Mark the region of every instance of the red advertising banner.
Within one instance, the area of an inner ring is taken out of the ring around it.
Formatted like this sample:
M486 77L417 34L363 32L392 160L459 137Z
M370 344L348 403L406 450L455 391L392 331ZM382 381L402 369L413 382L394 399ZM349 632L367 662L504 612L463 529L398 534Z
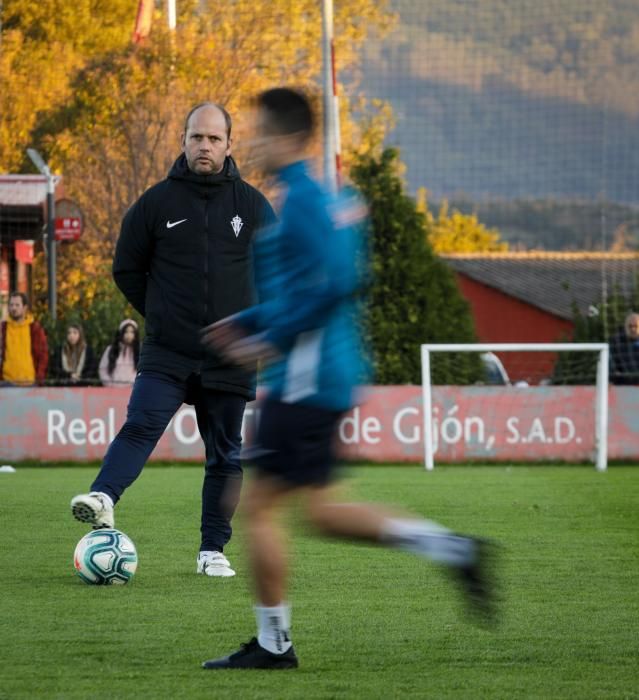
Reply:
M571 462L592 460L595 447L595 404L593 387L474 387L434 387L432 422L436 462L528 461ZM0 388L0 458L5 461L26 459L76 461L100 459L124 422L130 388ZM344 458L379 462L421 462L423 458L423 423L420 386L367 387L360 405L345 415L339 426L339 451ZM608 451L610 459L639 460L639 391L634 387L611 387L609 395L609 428ZM199 436L193 407L184 405L174 416L152 456L156 460L203 460L203 447ZM259 415L259 404L248 404L243 431L246 445L250 444Z
M487 461L581 461L593 458L595 447L595 389L590 387L476 387L434 387L432 425L435 461L446 462ZM368 392L365 402L344 419L340 427L341 452L348 457L370 460L414 461L423 459L423 421L420 387L379 387Z

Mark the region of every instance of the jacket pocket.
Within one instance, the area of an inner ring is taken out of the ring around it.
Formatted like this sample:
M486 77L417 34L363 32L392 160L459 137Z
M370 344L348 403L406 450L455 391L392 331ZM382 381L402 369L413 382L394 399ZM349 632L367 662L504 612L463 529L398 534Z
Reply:
M153 279L149 277L146 291L145 310L145 334L156 340L162 339L164 320L166 317L166 305L163 293L161 289Z

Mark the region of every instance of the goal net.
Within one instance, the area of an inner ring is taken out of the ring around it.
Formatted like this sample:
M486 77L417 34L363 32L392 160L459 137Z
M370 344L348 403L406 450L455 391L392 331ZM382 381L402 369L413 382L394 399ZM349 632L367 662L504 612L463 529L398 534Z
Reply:
M436 462L575 462L592 461L601 472L607 468L608 376L608 345L604 343L514 343L510 344L425 344L421 345L424 453L425 468L431 470Z

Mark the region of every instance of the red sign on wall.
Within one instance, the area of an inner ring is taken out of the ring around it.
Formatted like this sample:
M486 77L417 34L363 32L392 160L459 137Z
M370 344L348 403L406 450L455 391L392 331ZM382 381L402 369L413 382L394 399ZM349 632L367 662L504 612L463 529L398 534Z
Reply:
M435 387L432 420L436 464L444 462L583 461L592 459L595 443L594 389L590 387L532 387L521 390L511 387ZM3 459L82 460L101 458L126 418L126 409L131 389L124 388L0 388L0 443ZM361 404L344 416L338 428L338 451L343 458L367 461L422 462L424 453L421 388L414 386L368 388ZM609 421L608 450L610 459L639 460L639 393L635 387L611 387L609 395ZM200 460L205 456L194 408L183 405L172 419L153 454L153 459ZM246 445L250 444L260 412L259 406L253 403L247 406L243 430Z
M55 219L55 241L76 241L80 238L82 231L82 221L80 217L60 217Z
M77 241L80 237L83 231L83 217L81 209L73 200L67 199L61 199L56 202L55 209L56 214L55 225L55 241Z

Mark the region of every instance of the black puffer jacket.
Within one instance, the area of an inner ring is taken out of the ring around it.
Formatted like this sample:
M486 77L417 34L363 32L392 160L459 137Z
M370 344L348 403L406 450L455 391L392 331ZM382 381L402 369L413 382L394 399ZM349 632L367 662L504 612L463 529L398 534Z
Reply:
M618 385L639 385L639 342L628 337L623 327L609 340L609 378L612 383Z
M140 370L159 370L180 378L199 372L204 386L237 393L249 399L254 398L255 374L227 364L202 347L198 333L205 326L249 306L254 300L254 287L251 243L256 230L275 221L274 213L265 197L242 179L232 158L227 157L222 172L216 175L198 175L189 170L185 158L182 154L174 164L167 178L146 191L124 216L113 265L113 275L116 283L127 299L145 318L145 338L139 365Z

